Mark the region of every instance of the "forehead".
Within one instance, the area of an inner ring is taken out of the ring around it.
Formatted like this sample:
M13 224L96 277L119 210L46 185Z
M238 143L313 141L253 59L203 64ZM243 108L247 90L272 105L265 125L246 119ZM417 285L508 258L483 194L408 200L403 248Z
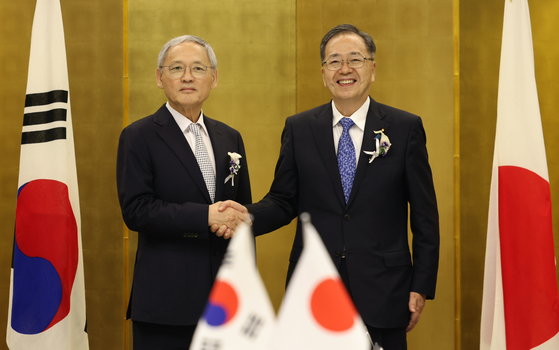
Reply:
M169 49L165 61L166 63L175 62L186 62L184 63L197 62L208 63L209 59L208 55L204 47L194 42L185 42L174 46Z
M344 55L348 55L352 54L359 53L365 57L368 53L364 39L358 35L353 33L345 33L338 35L329 40L325 48L325 57Z

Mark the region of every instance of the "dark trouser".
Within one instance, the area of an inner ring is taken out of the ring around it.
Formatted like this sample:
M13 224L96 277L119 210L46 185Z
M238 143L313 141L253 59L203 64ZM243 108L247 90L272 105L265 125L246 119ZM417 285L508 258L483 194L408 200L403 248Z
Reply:
M388 328L382 329L371 327L368 325L366 325L373 343L377 343L385 350L407 350L406 328Z
M406 328L375 328L366 324L368 331L373 343L377 343L385 350L407 350ZM340 276L346 287L350 296L352 296L351 287L349 281L347 269L346 260L343 258L339 270Z
M196 325L182 326L157 324L133 321L133 350L188 350L195 330Z

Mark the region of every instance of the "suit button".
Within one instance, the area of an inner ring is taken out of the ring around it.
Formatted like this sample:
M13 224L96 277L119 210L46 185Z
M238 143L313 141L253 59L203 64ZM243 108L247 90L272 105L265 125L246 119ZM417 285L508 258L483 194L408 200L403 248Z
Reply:
M336 257L339 257L341 254L342 253L338 250L337 249L334 253Z
M345 214L344 216L344 220L346 221L349 221L351 218L349 214Z
M217 256L218 254L218 252L215 248L212 253L213 256Z

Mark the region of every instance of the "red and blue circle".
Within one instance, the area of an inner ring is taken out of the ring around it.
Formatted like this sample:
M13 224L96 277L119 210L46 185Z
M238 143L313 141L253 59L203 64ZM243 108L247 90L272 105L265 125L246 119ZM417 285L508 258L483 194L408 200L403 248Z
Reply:
M28 334L38 334L52 327L66 317L70 311L70 298L78 263L78 228L69 198L67 185L59 181L40 179L28 182L19 188L17 203L13 263L13 290L11 326L17 333Z
M232 285L224 281L219 279L215 281L211 294L210 292L209 300L204 313L204 317L210 326L221 326L226 324L232 320L236 314L238 309L239 301L238 295Z

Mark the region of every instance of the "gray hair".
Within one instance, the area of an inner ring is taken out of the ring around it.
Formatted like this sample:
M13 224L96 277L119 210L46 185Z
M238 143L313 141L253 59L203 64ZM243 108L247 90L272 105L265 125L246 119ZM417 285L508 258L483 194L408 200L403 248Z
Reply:
M364 41L367 48L368 52L372 59L374 59L376 48L375 44L371 36L365 32L361 31L352 24L341 24L329 30L323 38L320 45L321 64L325 59L325 49L328 42L333 38L339 35L348 33L352 33L357 35L361 37Z
M169 49L173 47L181 44L185 42L192 42L196 43L200 45L205 49L210 61L211 67L214 74L217 68L217 59L215 54L211 46L206 42L202 39L196 36L190 35L184 35L172 39L167 42L163 47L159 54L158 59L158 67L161 68L165 62Z

